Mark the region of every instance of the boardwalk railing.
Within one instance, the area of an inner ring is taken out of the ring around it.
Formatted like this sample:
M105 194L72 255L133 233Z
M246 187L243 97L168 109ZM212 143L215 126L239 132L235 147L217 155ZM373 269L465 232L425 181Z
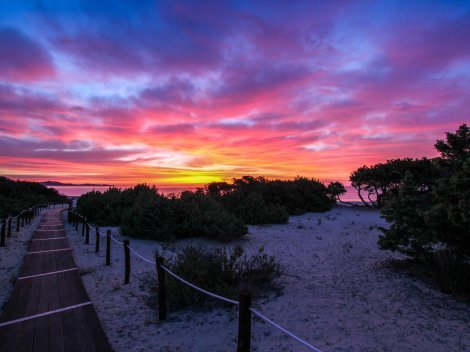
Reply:
M39 214L41 210L49 208L62 203L51 204L47 203L48 204L39 204L34 206L30 208L25 209L15 216L10 216L0 222L0 247L6 246L6 237L12 237L12 227L15 227L16 232L20 232L20 228L31 223L35 216ZM66 204L65 202L61 205Z
M135 249L130 246L130 241L126 239L121 242L112 235L110 229L106 233L106 265L110 265L111 249L111 240L118 244L123 246L125 260L124 265L125 269L124 280L125 285L129 283L130 273L131 268L130 261L130 253L133 253L136 257L149 264L156 267L157 273L159 312L159 320L164 321L167 316L166 293L166 274L186 285L203 294L227 303L238 306L239 314L237 352L250 352L251 346L251 321L253 315L290 337L311 351L320 352L320 350L273 321L257 310L251 307L251 292L242 289L239 294L239 302L205 290L177 275L164 265L164 258L156 254L155 260L149 259L138 253ZM88 223L86 218L74 211L68 211L68 221L79 233L79 222L82 222L82 236L86 235L85 244L89 244L89 233L90 229L96 232L95 251L99 252L99 243L101 235L98 227L95 228Z

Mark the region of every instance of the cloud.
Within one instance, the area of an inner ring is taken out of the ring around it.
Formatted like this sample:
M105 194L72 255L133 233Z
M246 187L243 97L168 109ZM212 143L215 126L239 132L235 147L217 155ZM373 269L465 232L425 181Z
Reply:
M55 73L55 68L52 58L44 48L32 39L20 31L16 29L8 27L0 27L0 46L2 49L0 52L0 76L2 80L25 81L34 81L44 79L50 79L54 77Z
M138 180L169 181L173 171L177 180L187 179L197 169L219 178L229 179L246 172L276 177L310 176L345 179L358 166L395 157L433 155L433 141L468 120L470 98L467 72L470 62L466 33L470 32L470 8L460 3L320 2L202 2L146 1L132 2L113 0L110 5L97 2L34 3L9 9L2 19L8 27L0 28L0 44L11 49L0 52L0 163L7 165L10 176L41 170L41 162L52 170L59 162L86 178L84 169L100 169L93 176Z

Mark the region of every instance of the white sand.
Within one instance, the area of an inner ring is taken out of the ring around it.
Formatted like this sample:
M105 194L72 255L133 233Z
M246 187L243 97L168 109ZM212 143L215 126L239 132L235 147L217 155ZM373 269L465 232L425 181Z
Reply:
M470 351L470 306L438 292L426 284L402 273L391 271L384 263L385 259L401 256L377 249L378 226L386 225L376 211L353 208L338 207L329 212L291 217L288 225L250 226L249 234L241 241L248 252L256 251L259 246L264 246L268 254L275 255L286 268L286 274L281 279L284 289L282 294L254 302L254 307L280 324L324 351ZM158 322L156 311L151 304L148 280L155 277L154 267L132 257L132 273L130 285L123 285L123 248L113 242L112 266L104 266L105 244L103 240L100 254L94 253L94 233L90 246L83 245L83 238L67 225L67 231L77 264L81 269L83 281L115 351L236 351L237 308L196 308L169 312L168 321ZM252 351L307 351L307 349L263 322L253 320ZM158 242L131 239L131 246L148 258L152 258L155 249L162 249ZM213 242L200 240L184 240L177 245L192 244L218 245Z
M15 281L20 271L24 256L26 253L28 244L32 236L32 231L36 228L40 221L44 212L43 210L42 213L35 217L31 224L20 227L20 231L16 233L16 220L12 221L12 228L11 237L6 237L6 247L0 247L0 313L10 296L13 290Z

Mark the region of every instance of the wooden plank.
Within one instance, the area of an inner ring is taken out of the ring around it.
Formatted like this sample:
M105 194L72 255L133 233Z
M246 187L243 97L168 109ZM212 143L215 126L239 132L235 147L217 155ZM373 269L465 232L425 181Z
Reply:
M36 327L33 346L33 352L38 352L49 351L49 317L46 316L36 319Z
M16 349L17 343L20 337L21 328L21 324L14 324L16 325L9 326L2 328L0 328L0 351L15 351Z
M49 352L67 352L64 349L62 322L60 314L56 314L48 316L49 322L49 326L48 324L49 329L48 333L49 347Z
M31 320L20 323L21 327L21 329L20 333L16 347L16 350L20 352L25 351L31 351L33 347L35 333L36 327L37 319L33 319L35 320Z
M76 333L77 329L76 328L75 319L72 311L69 311L61 313L62 326L63 336L64 351L68 351L73 352L75 351L80 352L80 347L78 337Z
M102 351L97 349L96 348L93 336L90 325L88 323L86 315L84 311L84 307L83 307L73 310L73 313L76 323L77 334L80 344L81 351L91 352L96 351Z
M111 347L105 333L99 321L95 310L93 306L89 304L89 306L82 307L87 319L87 323L91 331L93 338L94 343L97 351L108 352L112 352Z
M25 321L0 328L0 351L51 351L55 352L74 351L112 351L92 304L71 310ZM13 293L8 301L0 318L0 322L12 320L58 309L90 301L78 271L70 271L21 280L17 280ZM71 251L44 253L25 256L20 276L27 276L73 268L76 267ZM50 216L43 218L41 225L44 230L53 229L62 231L40 231L34 233L33 238L50 238L56 236L64 236L63 226L56 225L60 218L60 213L49 212ZM47 241L31 241L29 251L39 251L65 248L69 248L67 239ZM48 224L55 224L50 227L44 226Z

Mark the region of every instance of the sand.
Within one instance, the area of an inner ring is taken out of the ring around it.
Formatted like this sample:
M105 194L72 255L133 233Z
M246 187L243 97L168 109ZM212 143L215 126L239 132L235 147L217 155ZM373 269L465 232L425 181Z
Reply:
M12 237L6 237L6 247L0 247L0 313L10 296L13 290L16 278L20 271L24 256L26 253L28 244L32 236L32 232L38 225L45 211L42 211L30 224L20 227L20 231L16 233L16 219L12 223Z
M323 351L468 351L470 347L470 305L436 291L431 285L401 272L392 270L386 263L389 258L402 258L399 254L378 250L376 243L380 232L376 226L387 226L376 211L356 208L337 207L326 213L308 213L301 216L292 216L287 225L250 226L248 234L240 241L248 252L253 252L263 245L268 254L276 255L287 271L280 279L283 289L281 293L273 293L254 302L253 306L267 316ZM132 256L131 284L124 285L123 248L113 242L111 266L105 266L104 240L100 254L94 253L94 235L90 245L83 245L83 237L70 226L66 226L69 239L86 288L93 302L112 345L116 351L236 351L237 309L228 307L212 308L192 308L168 312L168 319L162 323L158 321L149 282L156 279L154 267ZM254 319L252 329L252 351L309 351L305 347L261 321ZM131 239L131 246L146 257L151 259L156 249L162 250L162 243ZM194 244L217 246L221 244L200 239L179 241L177 245ZM120 241L125 237L118 236L116 228L110 228ZM164 246L167 253L172 253L172 246Z

